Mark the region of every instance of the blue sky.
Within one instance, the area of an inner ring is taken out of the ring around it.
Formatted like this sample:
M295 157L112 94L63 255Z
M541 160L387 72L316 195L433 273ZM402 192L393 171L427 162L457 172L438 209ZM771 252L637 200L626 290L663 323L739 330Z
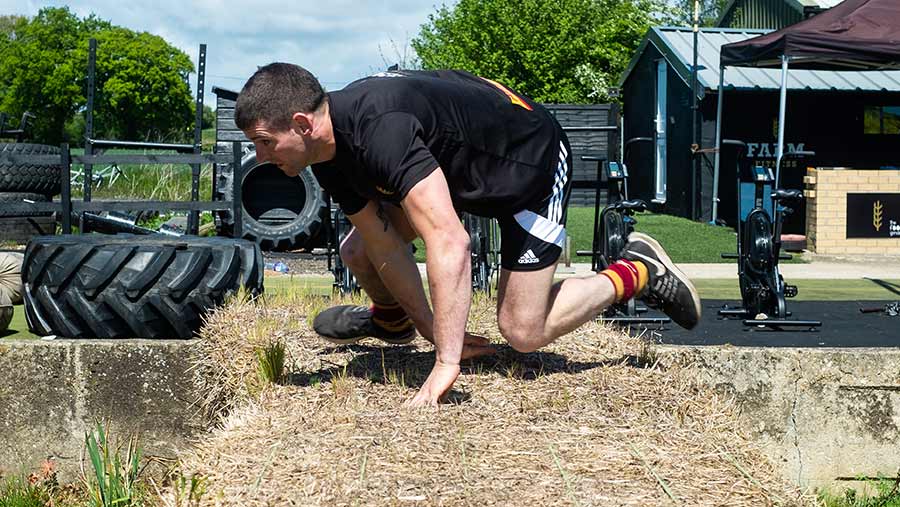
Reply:
M455 0L388 0L374 1L352 0L269 0L262 2L227 0L93 0L74 2L38 2L30 0L0 0L0 14L35 15L42 7L66 5L81 18L92 13L117 25L162 36L170 43L186 52L196 64L200 43L207 43L207 73L205 103L214 106L214 97L209 89L214 86L238 90L257 67L275 61L285 61L302 65L315 74L328 90L338 89L350 82L379 70L403 57L404 51L407 58L415 54L408 42L418 34L421 25L443 4L452 5ZM192 90L196 89L195 75L191 75Z

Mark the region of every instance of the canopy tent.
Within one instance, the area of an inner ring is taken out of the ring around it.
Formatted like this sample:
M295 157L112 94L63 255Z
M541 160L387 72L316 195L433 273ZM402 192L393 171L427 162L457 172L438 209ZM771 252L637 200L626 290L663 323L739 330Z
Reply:
M852 70L856 71L900 69L900 0L846 0L836 6L813 17L777 31L742 41L722 46L720 56L719 90L717 116L717 137L713 190L713 222L717 217L718 187L721 141L721 121L723 102L725 68L729 66L752 67L782 67L776 161L776 186L779 182L783 147L788 67L817 70Z

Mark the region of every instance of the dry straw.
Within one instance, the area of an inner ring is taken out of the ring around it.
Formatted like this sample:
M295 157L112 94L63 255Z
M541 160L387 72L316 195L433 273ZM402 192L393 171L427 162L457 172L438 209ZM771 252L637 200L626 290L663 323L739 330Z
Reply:
M807 505L813 502L778 478L773 467L739 431L735 403L702 386L693 368L664 364L645 341L592 322L536 353L520 354L501 344L498 355L466 364L447 404L436 410L406 410L401 405L425 379L433 361L432 347L422 339L408 346L386 346L373 339L340 348L318 339L308 324L313 315L336 301L291 293L253 302L241 297L211 316L203 334L206 350L197 367L207 380L208 394L202 405L215 428L181 457L183 469L207 478L203 505L266 506L340 506L373 505L419 506L552 505L720 505L724 506ZM284 386L260 383L254 350L274 340L286 342L288 377ZM492 300L478 299L472 307L469 329L500 344Z

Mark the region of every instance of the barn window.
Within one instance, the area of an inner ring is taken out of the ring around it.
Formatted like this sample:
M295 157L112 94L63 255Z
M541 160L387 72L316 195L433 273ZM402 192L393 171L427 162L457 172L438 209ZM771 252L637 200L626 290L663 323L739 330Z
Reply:
M864 111L864 134L891 134L896 135L900 134L900 106L865 106Z

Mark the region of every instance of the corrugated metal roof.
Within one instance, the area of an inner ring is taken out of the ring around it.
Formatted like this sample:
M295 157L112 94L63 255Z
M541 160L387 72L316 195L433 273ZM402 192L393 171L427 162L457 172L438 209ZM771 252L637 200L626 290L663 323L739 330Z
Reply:
M788 75L788 88L793 90L900 91L900 71L825 71L791 70ZM691 28L679 27L654 27L648 32L620 81L620 87L625 81L648 44L652 44L664 54L668 62L686 82L690 83L690 71L693 59L693 36ZM769 32L764 30L705 28L698 34L698 79L702 98L706 90L714 90L718 87L720 49L722 45L747 39ZM725 85L731 89L754 89L763 90L780 88L781 69L763 69L739 67L727 67L725 74Z
M826 8L830 8L839 4L844 0L797 0L801 5L806 6Z
M844 0L775 0L775 2L782 1L802 15L804 7L815 7L825 9L833 7L841 3ZM716 25L720 26L725 18L736 5L741 5L738 0L730 0L720 12ZM770 4L769 9L774 8Z

